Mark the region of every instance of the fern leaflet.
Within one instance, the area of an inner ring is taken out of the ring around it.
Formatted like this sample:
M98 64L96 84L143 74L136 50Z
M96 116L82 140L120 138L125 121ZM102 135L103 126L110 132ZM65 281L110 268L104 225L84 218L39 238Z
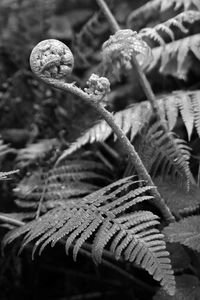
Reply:
M138 152L144 164L153 177L155 177L159 169L162 178L164 178L170 174L174 180L177 176L182 182L187 182L187 186L189 187L191 183L195 183L189 167L190 149L183 140L175 137L172 132L165 132L160 121L153 121L152 124L145 126L142 131L138 143Z
M144 102L139 105L136 105L132 107L119 112L115 113L114 117L114 121L121 127L125 134L130 134L130 139L132 140L141 128L145 119L147 122L150 118L151 114L150 104L148 102ZM112 130L108 124L103 120L102 120L90 129L79 138L75 142L71 144L69 148L65 150L58 160L58 162L62 160L80 148L88 143L101 142L105 141L112 133Z
M63 202L67 200L84 196L96 190L101 186L110 183L112 176L108 169L100 162L90 159L91 160L83 159L73 159L71 160L67 160L60 166L56 166L48 171L44 170L39 170L31 174L31 176L25 176L14 190L16 196L22 200L16 200L17 204L22 207L36 208L38 204L38 200L44 195L43 205L45 210L62 204Z
M186 33L188 33L188 29L184 26L184 23L188 23L191 24L195 22L200 20L200 12L196 11L189 10L181 13L176 16L175 17L168 20L163 23L159 24L152 28L143 28L139 33L142 38L148 38L154 41L163 46L165 45L165 42L162 36L162 33L166 34L172 41L175 40L175 36L172 27L174 27L178 28L181 32Z
M34 240L37 240L33 249L33 256L38 247L40 254L49 243L53 246L62 238L66 237L66 253L71 247L73 250L73 256L75 260L80 249L85 241L95 235L92 246L92 255L95 262L100 263L105 247L109 248L115 258L118 259L122 257L126 260L138 264L152 275L154 279L159 281L163 287L169 294L173 295L175 291L175 284L174 277L167 251L163 236L155 226L159 224L158 217L149 211L133 211L134 206L146 200L151 200L153 197L148 195L148 191L155 187L140 185L138 187L138 181L134 182L132 177L127 177L117 181L83 198L79 203L75 204L66 203L62 208L56 208L47 213L39 219L28 223L23 226L8 233L4 239L4 245L8 244L21 235L25 235L22 243L21 250L29 243Z
M165 75L171 75L178 78L183 79L187 79L187 74L191 66L191 53L196 59L200 60L199 48L200 42L200 34L196 34L191 36L175 41L164 46L157 47L152 50L153 55L153 59L146 69L147 72L149 72L153 69L159 65L159 72Z

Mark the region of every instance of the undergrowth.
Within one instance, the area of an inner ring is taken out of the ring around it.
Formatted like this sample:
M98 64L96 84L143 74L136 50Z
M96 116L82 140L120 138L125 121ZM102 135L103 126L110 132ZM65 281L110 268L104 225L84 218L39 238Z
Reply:
M98 298L103 299L121 299L122 295L128 299L198 299L200 295L200 246L199 226L200 222L200 87L199 83L200 47L200 5L198 0L159 0L132 2L127 0L109 4L110 10L103 0L91 1L40 1L10 0L0 2L0 114L0 171L1 191L0 214L2 245L2 256L0 260L0 284L2 299L24 299L31 296L29 290L35 284L35 298L70 299ZM48 272L52 272L52 288L49 284L43 293L39 293L45 284L32 268L48 276ZM63 286L59 292L54 292L60 287L56 279L58 275ZM22 279L31 271L32 282ZM30 57L31 71L28 63L31 50L35 47ZM9 283L10 278L15 282L12 288ZM69 283L66 289L66 277ZM30 261L31 253L34 261Z

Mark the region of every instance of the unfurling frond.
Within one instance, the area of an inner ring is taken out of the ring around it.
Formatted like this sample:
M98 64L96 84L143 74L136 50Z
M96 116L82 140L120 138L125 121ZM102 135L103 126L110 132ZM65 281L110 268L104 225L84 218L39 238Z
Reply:
M164 96L162 100L165 108L166 118L168 122L169 129L172 130L176 122L178 114L179 111L180 113L188 134L188 139L190 140L194 127L195 127L199 136L200 136L200 90L195 90L197 91L178 91L174 92L170 95Z
M26 176L18 185L14 190L16 196L21 199L16 201L17 204L22 207L36 208L38 206L38 202L41 197L44 197L43 205L45 210L63 204L65 201L74 199L77 200L77 197L82 197L93 192L103 185L109 184L112 177L107 168L101 163L94 160L75 159L71 160L66 160L61 166L57 166L47 171L40 170L32 173L30 177Z
M129 29L122 29L124 30L119 30L113 35L103 44L102 49L102 59L105 72L110 71L118 78L120 75L122 70L130 70L132 67L132 57L136 55L138 62L142 68L149 64L152 59L151 50L149 47L136 32Z
M148 72L155 68L155 67L159 66L159 72L165 75L171 75L178 78L183 79L187 79L187 74L191 67L191 60L192 54L196 59L200 60L200 34L196 34L170 43L166 44L168 45L157 47L152 50L153 56L153 60L148 66L146 70Z
M37 220L30 222L23 226L8 233L4 239L4 245L10 243L18 237L24 235L21 250L29 243L35 240L36 242L33 251L33 255L38 248L40 254L49 243L53 246L64 237L66 238L65 247L67 254L72 247L73 251L73 256L75 261L78 253L86 240L91 239L95 235L92 246L92 256L95 262L100 263L103 254L103 250L107 247L116 259L123 258L128 261L134 262L150 273L154 279L160 282L164 289L172 296L175 291L175 284L174 277L163 236L155 226L159 224L158 217L149 211L138 210L134 212L132 207L146 200L150 200L153 198L147 194L154 187L142 185L143 182L133 181L133 177L129 177L117 181L87 196L77 203L66 203L63 207L53 209Z
M178 242L190 248L199 252L200 252L200 216L191 216L189 217L181 220L181 221L174 223L170 224L169 226L164 228L164 234L165 234L168 241L173 243L177 243Z
M199 10L200 10L200 4L198 0L170 0L172 1L164 0L159 0L161 5L160 7L161 11L164 11L172 7L175 10L179 10L177 9L184 8L182 9L187 10L191 8L195 8Z
M185 27L184 23L188 23L191 24L195 22L200 20L200 12L191 10L189 10L181 13L163 23L159 24L152 28L143 28L139 33L140 36L145 39L148 38L156 42L160 45L164 46L165 45L165 41L162 35L163 33L172 40L176 39L175 38L173 30L173 27L178 28L181 32L186 33L188 33L188 29Z
M173 179L178 178L182 182L186 182L188 187L193 183L193 178L189 167L190 149L184 141L180 139L175 137L172 132L165 132L162 125L160 121L153 122L149 124L144 127L140 135L138 144L138 152L143 162L147 169L154 178L159 170L160 176L164 178L170 174Z

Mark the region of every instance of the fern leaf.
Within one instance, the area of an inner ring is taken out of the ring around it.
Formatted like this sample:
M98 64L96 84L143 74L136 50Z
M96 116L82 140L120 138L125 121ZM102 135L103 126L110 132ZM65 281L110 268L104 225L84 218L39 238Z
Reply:
M168 20L163 23L159 24L152 28L143 28L143 29L139 31L140 36L145 39L148 38L156 42L162 46L166 45L165 44L164 38L162 37L162 33L164 33L173 41L175 38L172 28L174 27L178 28L181 32L186 33L188 33L188 29L184 26L184 23L188 23L191 24L195 22L200 20L200 12L191 10L189 10L181 13L174 17Z
M191 216L189 217L184 219L178 222L168 225L170 226L164 228L163 233L165 234L168 241L176 243L177 242L199 252L200 252L200 216Z
M92 66L98 63L102 60L101 59L99 51L100 47L107 37L109 33L109 26L102 13L99 12L92 15L89 19L84 25L79 33L77 33L73 41L73 45L72 46L74 51L75 57L75 67L80 68L87 68Z
M130 13L127 20L127 27L132 29L136 29L135 25L139 25L140 29L146 26L146 24L151 23L157 21L158 23L159 19L158 16L163 13L165 13L165 11L169 9L175 11L181 9L186 11L190 9L195 10L193 9L200 11L200 5L198 0L170 0L172 1L164 0L152 0Z
M93 260L100 264L104 248L108 248L116 259L123 257L127 260L138 264L152 275L155 280L159 281L165 290L172 296L175 291L175 283L173 273L163 237L155 226L159 224L157 216L150 212L146 211L133 211L135 204L144 201L153 199L146 192L155 187L141 186L142 182L133 181L133 177L128 177L115 182L85 197L76 204L66 203L63 207L53 209L37 220L35 220L7 234L4 239L3 245L10 243L18 237L24 235L21 250L29 243L36 240L33 250L33 256L38 247L40 254L49 243L53 246L62 238L66 237L66 253L72 248L74 260L78 253L84 242L93 236L92 253Z
M168 121L169 127L171 129L173 128L176 122L178 112L180 112L188 134L188 139L190 140L192 132L195 126L196 129L198 134L200 134L200 91L196 90L198 91L177 91L172 93L172 94L165 97L163 99Z
M159 66L159 72L165 75L171 75L178 78L186 80L187 74L191 67L191 63L190 58L193 56L200 60L199 49L200 38L200 34L196 34L191 36L169 43L164 46L157 47L152 50L153 55L153 59L147 67L147 72L149 72L155 68L155 67Z
M33 173L28 178L26 175L14 190L15 195L22 199L15 202L22 207L36 208L38 200L43 196L44 198L44 208L48 209L49 205L52 209L53 201L55 201L54 206L58 205L67 200L87 195L96 190L101 186L110 183L112 176L109 170L101 163L95 160L74 159L65 161L62 166L57 166L48 171L44 170L45 171L40 170Z
M161 114L165 117L168 125L169 130L172 130L175 126L178 117L178 113L180 112L187 130L189 140L190 139L192 131L195 127L200 137L200 90L194 91L176 91L171 94L163 96L162 98L157 100L160 110ZM117 113L114 116L115 121L130 138L132 142L134 138L143 127L150 120L152 113L150 105L148 101L143 101ZM90 129L73 143L65 150L58 160L58 162L62 161L66 157L83 146L89 143L104 141L112 135L112 131L109 126L105 121L101 121Z
M134 138L143 124L142 120L148 121L151 115L150 103L146 102L141 104L140 106L136 105L132 107L116 113L114 116L114 120L117 125L121 127L125 134L130 134L131 141ZM80 148L88 143L101 142L105 141L112 133L112 131L108 124L103 120L90 129L73 143L72 143L68 149L64 150L63 154L59 157L58 162L59 162Z
M153 123L143 128L139 140L138 152L143 162L147 169L152 175L154 177L156 176L158 169L164 179L167 175L171 174L172 178L178 177L181 181L186 182L188 187L194 181L189 167L190 149L183 140L174 137L171 132L165 132L160 121L153 121Z
M194 91L177 91L158 99L158 103L161 113L166 119L168 126L169 130L173 129L175 125L177 120L178 114L180 112L187 130L188 135L188 139L190 139L192 131L195 127L200 137L200 90ZM150 105L148 101L143 101L117 113L113 116L115 121L130 138L131 142L146 123L148 123L151 117L152 113ZM89 143L104 141L112 135L112 131L109 126L105 121L101 121L90 129L73 143L65 150L58 160L59 162L83 146Z

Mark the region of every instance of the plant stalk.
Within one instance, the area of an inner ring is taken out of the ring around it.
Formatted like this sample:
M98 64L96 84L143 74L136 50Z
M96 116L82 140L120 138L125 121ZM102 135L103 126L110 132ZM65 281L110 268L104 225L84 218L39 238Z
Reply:
M148 100L149 100L152 107L153 112L157 114L160 120L159 109L159 107L157 103L156 98L154 94L150 84L146 76L142 70L135 56L133 54L132 59L132 64L134 68L137 72L138 77L142 88ZM96 0L99 6L103 12L107 20L110 25L112 32L115 33L119 30L121 29L119 25L114 16L110 10L108 6L104 0Z
M97 0L98 5L99 5L107 19L108 20L112 30L114 33L119 30L120 30L120 27L115 18L108 7L104 0Z
M126 136L123 131L115 122L113 117L111 113L105 109L101 101L95 101L92 96L88 94L82 90L72 83L66 83L62 81L56 79L50 78L43 78L44 81L54 87L72 93L76 95L93 107L108 124L116 135L119 141L124 149L126 153L130 158L139 176L143 178L147 183L148 185L155 186L155 188L150 191L151 195L155 198L151 201L161 212L164 218L167 222L171 222L175 220L172 214L169 209L160 195L150 176L142 162L134 147Z

